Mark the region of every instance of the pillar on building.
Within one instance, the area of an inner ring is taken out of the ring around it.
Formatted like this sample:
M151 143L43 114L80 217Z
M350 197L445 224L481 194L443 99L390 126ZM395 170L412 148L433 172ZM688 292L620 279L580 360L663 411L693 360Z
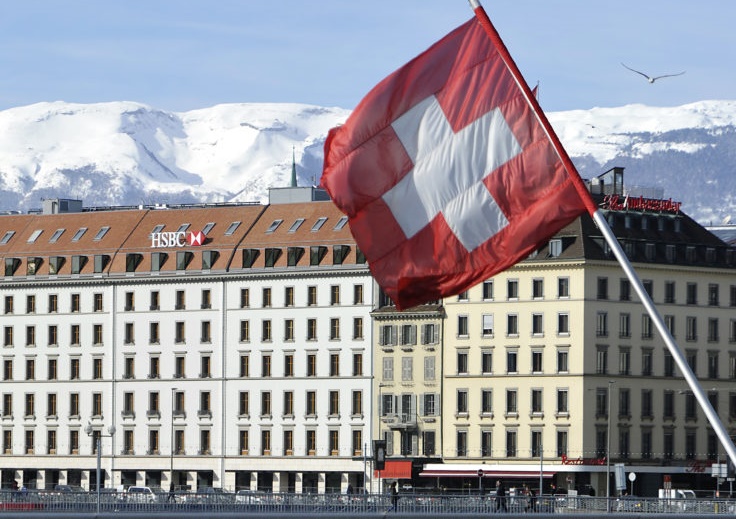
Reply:
M297 472L295 476L295 493L299 494L303 493L303 473L301 472Z
M36 489L46 489L46 475L47 471L45 470L38 470L37 472Z
M197 471L187 471L186 474L186 480L185 485L191 490L198 490L195 488L195 484L197 480Z
M233 471L225 471L224 478L222 482L222 489L230 489L234 490L236 485L236 473Z
M318 494L325 494L326 490L326 473L322 472L320 472L318 476Z
M255 491L259 490L258 489L258 474L255 470L250 473L251 480L250 481L250 490Z

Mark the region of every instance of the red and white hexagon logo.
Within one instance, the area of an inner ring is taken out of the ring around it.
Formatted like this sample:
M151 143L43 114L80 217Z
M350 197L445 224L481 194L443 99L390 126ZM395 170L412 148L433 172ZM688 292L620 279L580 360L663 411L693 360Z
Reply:
M191 246L200 246L204 243L205 239L205 235L200 231L190 232L188 236L188 244Z

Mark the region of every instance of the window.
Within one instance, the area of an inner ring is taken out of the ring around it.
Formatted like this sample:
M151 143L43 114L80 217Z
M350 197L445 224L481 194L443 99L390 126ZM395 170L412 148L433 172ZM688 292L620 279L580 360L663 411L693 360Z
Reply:
M284 341L295 341L294 330L294 319L284 319Z
M507 300L514 300L518 299L518 280L512 279L514 280L507 280Z
M30 325L32 326L26 326L26 346L35 346L36 342L35 326Z
M149 344L160 344L160 323L156 322L149 322ZM131 324L132 327L132 323Z
M631 375L631 353L630 348L626 348L620 348L619 353L619 375Z
M457 374L468 374L468 353L464 351L457 353Z
M284 302L284 306L287 307L293 307L295 303L294 302L294 287L290 286L286 287L285 286Z
M647 348L642 350L642 358L641 362L642 368L642 376L651 376L653 373L653 351Z
M308 286L307 289L307 305L309 306L313 306L317 305L317 287L315 286Z
M262 306L263 308L267 308L272 306L271 288L263 288L262 291Z
M13 327L11 326L5 326L4 329L4 341L3 343L5 347L12 347L13 345Z
M35 359L31 358L30 359L26 359L26 369L25 380L34 380L35 378Z
M353 304L355 305L364 304L364 292L362 284L356 284L353 288Z
M493 357L491 351L482 351L481 354L481 372L484 374L491 374L493 370L493 365L492 361Z
M517 456L517 431L513 430L506 430L506 457L512 458Z
M238 410L239 416L245 417L249 415L249 391L240 391L238 397Z
M649 419L653 418L653 393L651 389L642 389L641 394L641 414L643 419L645 418Z
M719 306L719 285L712 283L708 285L708 306Z
M566 350L557 350L557 373L564 373L568 372L568 366L569 352Z
M487 337L492 337L494 332L494 319L493 314L482 314L482 336Z
M518 315L514 314L507 314L507 336L518 336L519 331L518 330Z
M353 339L358 340L363 338L363 319L360 317L353 317Z
M306 391L306 414L309 416L316 416L316 391Z
M506 411L505 411L507 415L518 415L518 394L516 389L507 389L506 392Z
M543 279L532 279L532 297L535 299L540 299L544 297L544 286Z
M493 415L493 401L492 397L493 395L492 390L488 389L481 389L481 413L484 415Z
M532 364L531 369L533 373L543 373L543 353L541 350L537 350L532 352Z
M339 376L340 372L340 357L338 353L330 353L330 376L335 377Z
M707 355L708 369L708 378L717 379L719 375L719 353L716 351L709 351Z
M242 288L240 291L240 308L246 308L250 306L249 292L249 288Z
M239 358L239 377L244 378L249 376L249 358L250 358L248 354L241 354Z
M596 296L599 299L608 299L608 278L604 278L600 277L602 278L598 278L598 282L596 286L597 287Z
M180 344L184 343L186 335L185 330L185 321L176 321L175 324L175 343Z
M185 378L185 356L181 355L176 355L175 359L174 378Z
M506 355L507 359L507 373L517 373L518 371L517 358L518 360L518 352L515 350L509 350Z
M284 377L294 377L294 354L284 354Z
M266 377L271 377L271 355L265 354L261 357L262 362L261 371L261 376L265 378Z
M686 286L686 304L691 305L697 305L697 283L688 282Z
M160 358L156 356L151 356L149 360L149 371L148 378L152 379L156 379L160 378Z
M543 396L542 389L532 389L531 394L531 408L532 414L543 414Z
M556 413L560 415L567 415L569 412L569 408L568 389L557 389L556 409Z
M250 341L250 328L248 320L240 320L240 342L246 342Z
M708 318L708 339L707 337L708 342L719 342L719 325L718 318L714 318L710 317L712 318Z
M317 356L314 354L308 354L307 357L307 366L306 364L307 371L306 375L309 377L317 377Z
M340 340L340 322L338 318L330 318L330 340Z
M93 379L98 380L103 379L103 364L101 358L93 358Z
M330 305L339 305L340 303L340 286L338 285L332 285L330 288Z
M596 319L596 337L608 337L608 327L607 312L597 312Z
M186 305L185 292L184 290L177 290L175 293L175 310L182 310L186 309Z
M557 298L569 298L569 278L565 277L559 277L557 285Z
M317 341L317 320L312 318L307 320L307 341Z
M466 415L468 412L468 394L467 390L462 389L457 391L456 398L456 415Z
M272 339L272 325L271 320L264 319L262 322L262 327L261 342L270 342Z
M70 330L70 341L71 345L75 346L79 346L80 344L80 325L74 324L76 325L71 325Z
M482 296L483 300L487 301L489 300L493 300L494 295L493 286L493 280L485 280L482 285Z
M200 343L210 343L212 339L211 338L211 321L201 321L201 334Z
M608 347L599 345L597 346L596 365L596 374L608 374Z
M463 430L459 430L456 434L456 453L457 457L463 457L467 456L467 431Z
M434 323L427 323L422 325L421 331L421 341L423 345L436 344L439 342L439 327Z
M620 313L619 316L619 338L629 338L631 335L631 327L630 314L626 313Z
M686 341L697 341L697 318L693 316L687 316L686 319Z
M675 370L675 363L673 357L667 350L664 354L664 374L666 377L670 377L674 376Z
M544 331L543 322L543 314L532 314L532 335L537 336L543 336Z
M557 322L557 334L565 336L569 334L569 313L558 313Z
M329 393L329 407L328 412L329 416L334 417L339 417L340 411L339 413L340 408L339 404L340 402L339 395L339 391L331 390Z

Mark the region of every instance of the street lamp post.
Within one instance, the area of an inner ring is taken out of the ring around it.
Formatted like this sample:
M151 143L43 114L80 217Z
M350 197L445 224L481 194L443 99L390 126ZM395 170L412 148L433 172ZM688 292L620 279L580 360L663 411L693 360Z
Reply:
M609 380L608 383L607 406L607 441L606 464L606 508L608 514L611 510L610 501L610 475L611 431L611 399L612 385L616 382L613 380Z
M171 391L171 415L170 438L170 485L169 489L170 493L174 493L174 474L173 470L175 449L174 446L174 423L175 403L175 399L177 388L172 386Z
M115 434L116 430L114 426L110 426L108 429L108 434L104 435L102 431L98 431L95 448L96 448L96 493L97 513L100 514L100 501L101 493L100 489L101 477L101 439L103 436L107 437L111 437ZM85 431L88 436L93 437L96 431L89 422L85 428Z

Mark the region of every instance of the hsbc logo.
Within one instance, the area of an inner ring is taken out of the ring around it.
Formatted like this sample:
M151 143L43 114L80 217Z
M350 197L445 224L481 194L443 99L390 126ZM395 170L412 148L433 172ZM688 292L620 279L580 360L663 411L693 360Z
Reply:
M206 237L201 231L196 231L192 232L167 232L151 233L151 248L169 248L174 247L197 246L203 245Z

